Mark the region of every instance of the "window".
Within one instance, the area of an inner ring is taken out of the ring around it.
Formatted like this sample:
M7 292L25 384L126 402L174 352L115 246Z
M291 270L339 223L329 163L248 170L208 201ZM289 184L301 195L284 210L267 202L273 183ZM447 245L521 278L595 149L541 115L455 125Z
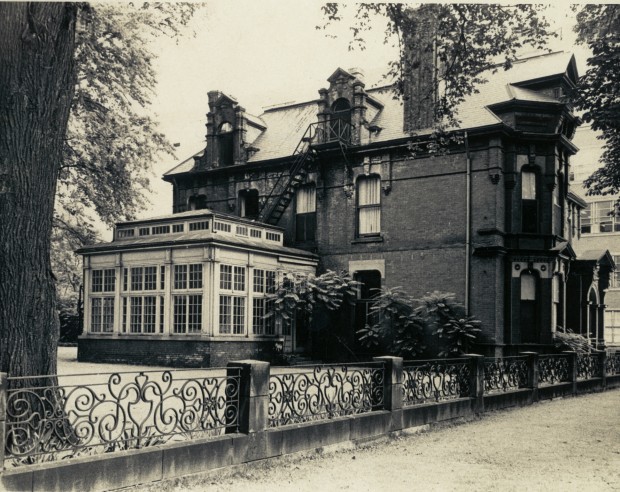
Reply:
M604 331L604 338L607 345L614 346L620 345L620 310L606 310L605 314L606 320Z
M184 232L184 224L173 224L173 233L180 233Z
M526 343L534 343L538 341L537 322L537 278L533 273L525 272L521 275L520 282L520 320L521 342Z
M110 333L113 331L114 319L114 297L98 297L91 299L91 332L100 333Z
M538 232L538 207L537 196L536 173L532 171L522 171L521 176L521 189L522 211L521 222L522 220L522 232L529 233L534 233Z
M115 269L106 269L104 270L92 270L91 292L115 292Z
M248 228L245 226L241 226L237 225L236 228L236 235L247 236L248 236Z
M254 189L247 190L241 190L239 193L239 217L245 217L250 219L254 219L258 218L259 212L259 197L258 190Z
M191 264L189 265L174 265L174 290L198 289L202 289L202 264Z
M563 284L562 279L558 274L553 276L552 284L553 314L552 331L555 332L557 327L563 327L564 323L563 318L564 318L563 307Z
M124 294L122 301L122 314L121 329L123 333L140 334L153 334L157 332L163 333L164 311L164 297L155 293L154 291L163 291L165 286L165 266L153 266L128 267L123 269L123 292L131 292L131 294ZM141 292L145 294L134 295Z
M316 221L316 188L314 184L298 187L296 195L296 239L298 242L311 241L315 241Z
M202 306L203 298L202 294L192 293L183 294L181 293L176 293L172 296L173 308L172 330L174 334L193 333L200 333L202 330L202 320L203 310ZM203 269L202 264L190 264L188 265L174 265L173 277L174 281L173 286L175 291L192 290L199 290L203 288Z
M270 241L279 242L281 237L280 234L270 232L266 232L266 239Z
M258 238L258 239L262 238L262 231L257 229L250 229L250 236L253 238Z
M332 117L330 120L329 126L328 141L334 141L339 140L348 142L350 139L351 115L351 108L348 100L341 98L334 102L332 109Z
M200 333L202 328L202 295L194 294L196 295L173 295L173 333L177 334L186 333Z
M188 203L188 210L192 211L195 210L202 210L207 208L207 199L205 195L194 195L189 198Z
M220 264L220 291L229 291L220 294L219 301L219 333L224 334L244 334L245 328L246 282L246 267Z
M146 236L150 235L150 229L149 227L139 228L139 235L142 236Z
M231 224L216 221L214 224L213 229L216 231L228 232L230 233L232 229L232 228Z
M275 328L275 316L273 316L274 306L275 299L269 299L267 295L275 293L276 281L276 272L262 269L254 269L252 287L253 294L252 307L252 333L258 335L274 335L276 331ZM270 316L264 317L270 313Z
M134 229L122 229L117 231L117 237L119 238L123 238L134 237Z
M585 234L594 233L603 233L620 232L620 216L613 200L589 203L586 208L582 211L581 222L581 232Z
M219 157L220 165L225 166L232 165L234 161L233 142L233 128L231 124L227 122L221 124L218 133Z
M170 226L168 225L165 225L161 226L154 226L152 229L152 234L154 235L165 234L169 234L170 232Z
M142 291L157 290L157 275L158 267L154 266L148 266L144 267L131 267L131 291Z
M208 230L209 226L209 221L200 221L198 222L190 222L189 225L189 231Z
M380 183L380 176L370 176L368 177L360 177L357 182L358 220L358 232L359 236L364 236L379 235L381 228Z

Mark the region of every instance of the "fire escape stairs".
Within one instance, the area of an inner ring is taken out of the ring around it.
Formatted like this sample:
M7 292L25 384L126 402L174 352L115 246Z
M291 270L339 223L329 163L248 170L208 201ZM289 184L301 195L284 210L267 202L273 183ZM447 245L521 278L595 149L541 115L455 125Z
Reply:
M303 183L308 173L309 166L318 154L313 144L333 141L337 141L344 155L347 143L342 137L344 130L339 130L337 135L332 127L329 132L328 139L321 138L320 128L317 123L312 123L308 127L293 153L293 162L291 166L280 173L274 186L266 199L259 213L259 220L271 225L277 225L295 195L296 188ZM350 135L350 127L346 128L346 136ZM345 126L339 123L338 128Z

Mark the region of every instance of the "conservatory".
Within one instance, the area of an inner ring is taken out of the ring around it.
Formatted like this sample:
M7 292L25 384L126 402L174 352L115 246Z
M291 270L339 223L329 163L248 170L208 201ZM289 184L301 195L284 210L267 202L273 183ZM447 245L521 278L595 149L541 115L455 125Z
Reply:
M295 324L282 326L273 316L265 316L271 309L269 296L285 273L315 274L318 258L306 251L283 246L283 232L280 228L208 210L199 210L144 220L117 224L112 241L79 249L84 261L84 330L78 344L79 361L114 362L200 367L225 365L228 360L249 358L269 360L277 349L292 353L300 349Z

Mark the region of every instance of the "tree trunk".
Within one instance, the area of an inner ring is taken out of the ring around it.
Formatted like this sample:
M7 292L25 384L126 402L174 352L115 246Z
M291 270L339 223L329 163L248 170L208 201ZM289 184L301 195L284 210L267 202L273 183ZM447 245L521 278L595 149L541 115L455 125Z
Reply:
M74 87L74 60L76 5L60 3L0 3L0 34L2 42L0 53L0 371L16 376L56 373L56 353L59 327L56 306L55 283L50 264L50 245L54 200L63 144Z

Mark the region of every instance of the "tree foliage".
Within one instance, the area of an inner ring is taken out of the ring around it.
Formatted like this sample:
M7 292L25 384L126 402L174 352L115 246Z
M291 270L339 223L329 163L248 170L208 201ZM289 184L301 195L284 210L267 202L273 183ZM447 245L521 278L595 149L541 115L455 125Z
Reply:
M350 28L353 36L350 47L364 49L366 32L376 26L377 19L385 19L385 42L394 44L398 48L399 56L389 62L389 68L385 76L388 80L394 81L397 95L403 96L406 79L417 66L413 60L416 50L435 50L438 62L438 74L426 97L435 99L435 113L439 134L447 128L459 126L457 107L468 96L479 91L477 86L486 82L482 72L501 68L508 69L517 58L518 51L527 46L542 50L549 36L553 35L543 14L543 7L536 5L463 4L427 4L420 7L414 7L400 3L356 4L355 18ZM328 3L323 8L326 24L320 28L327 28L331 22L342 21L341 6L335 3ZM429 32L422 46L411 46L413 41L423 29Z
M321 308L331 311L336 311L341 308L343 302L352 303L357 296L357 289L360 284L356 281L346 272L339 273L329 270L321 275L286 273L276 287L275 292L267 298L273 302L273 311L265 316L274 316L286 326L291 326L298 314L302 313L309 324L316 309Z
M54 272L58 280L59 294L65 302L76 297L74 277L81 276L81 269L71 252L84 245L94 243L101 223L111 227L117 221L130 220L145 206L152 163L163 155L173 155L173 147L158 129L158 124L150 107L155 94L156 80L154 42L158 36L177 37L188 29L187 24L200 5L179 3L109 4L81 4L75 50L76 84L63 150L63 162L59 173L54 214L54 231L52 239L52 255Z
M584 111L583 120L591 125L592 129L600 132L599 138L603 143L603 152L600 163L603 165L584 182L590 195L615 194L620 192L620 71L618 67L620 63L620 5L610 4L583 5L577 8L577 23L575 29L578 35L578 42L586 44L593 54L588 60L588 69L580 79L578 89L573 98L576 108Z

